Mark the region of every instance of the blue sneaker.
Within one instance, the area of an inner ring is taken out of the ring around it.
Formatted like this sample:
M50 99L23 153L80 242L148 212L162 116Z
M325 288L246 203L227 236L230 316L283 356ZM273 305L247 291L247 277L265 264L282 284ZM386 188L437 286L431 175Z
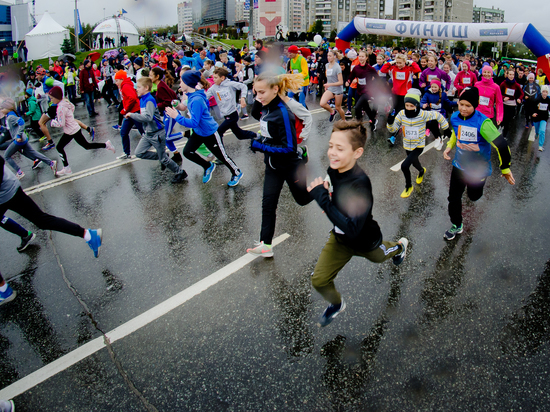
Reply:
M95 138L95 129L92 127L90 127L89 133L91 137L91 141L93 142Z
M113 129L117 131L118 131L122 128L118 125L119 124L112 126Z
M402 251L401 253L396 255L392 258L393 262L396 266L401 264L405 258L407 253L408 241L405 237L399 239L398 243L402 246Z
M343 299L340 305L334 305L330 304L325 310L318 323L319 326L324 327L331 323L336 316L345 310L346 306L345 301L344 303Z
M96 258L99 256L101 246L102 242L102 229L98 229L94 230L92 229L88 229L88 230L91 235L91 240L87 242L90 247L93 251Z
M42 149L43 151L47 151L55 147L55 145L52 140L52 142L46 144Z
M336 111L335 111L331 113L329 117L329 122L333 122L334 118L336 114Z
M0 305L2 305L11 301L16 297L16 293L8 284L7 287L6 291L2 292L0 292Z
M241 171L240 170L239 174L233 176L229 182L228 181L228 186L232 187L237 186L241 179L243 175L243 172Z
M395 145L396 137L394 136L390 136L392 137L388 138L388 140L392 146Z
M203 180L202 178L203 183L207 183L211 180L213 171L215 170L216 166L216 164L212 162L211 161L211 165L204 173Z

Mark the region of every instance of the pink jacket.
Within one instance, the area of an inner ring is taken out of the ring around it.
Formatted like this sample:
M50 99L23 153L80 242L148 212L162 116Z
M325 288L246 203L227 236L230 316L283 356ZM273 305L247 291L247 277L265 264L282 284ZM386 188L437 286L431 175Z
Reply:
M500 88L496 85L492 79L488 80L484 78L483 79L475 83L475 87L479 89L480 101L477 110L491 119L494 117L494 108L496 104L496 118L497 122L502 122L503 118L503 100Z
M63 100L59 102L57 110L56 118L51 120L51 125L54 127L63 127L64 134L73 135L77 133L80 129L79 125L74 118L74 113L75 107L69 100Z
M454 86L457 91L457 97L465 87L470 87L474 86L477 81L477 76L473 72L469 71L465 72L466 71L460 71L456 76L454 82Z

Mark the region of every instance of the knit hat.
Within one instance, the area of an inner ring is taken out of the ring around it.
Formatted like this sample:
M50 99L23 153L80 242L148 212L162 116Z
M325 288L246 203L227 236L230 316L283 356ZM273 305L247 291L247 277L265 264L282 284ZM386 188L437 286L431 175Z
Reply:
M92 62L88 59L85 59L83 62L83 64L85 67L90 63Z
M489 72L492 74L494 74L494 72L492 68L488 65L484 65L482 69L482 73Z
M117 80L123 80L127 78L127 74L124 70L120 70L116 72L114 79Z
M298 48L296 45L291 45L288 49L288 53L292 53L297 54L299 49Z
M199 71L195 70L190 70L185 72L181 75L181 79L188 87L195 88L195 86L199 83L201 78L201 74Z
M357 57L357 53L354 49L350 50L347 54L348 59L350 59L352 61L356 59Z
M37 67L36 74L40 75L44 75L46 74L46 70L42 67L39 67L38 69Z
M30 96L33 96L34 92L32 88L27 88L29 89L26 89L25 93Z
M136 64L141 67L143 66L143 58L139 57L138 57L134 60L134 64Z
M532 80L531 79L535 80L535 75L532 73L530 73L527 77L528 80Z
M62 100L63 98L63 93L62 89L58 86L54 86L48 93L50 96L58 100Z
M413 88L411 88L411 90L410 88L405 96L404 103L411 103L420 108L421 94L420 90Z
M459 101L463 100L467 101L476 109L479 103L479 90L475 87L468 87L464 89L459 98Z
M247 55L248 56L243 57L243 61L250 63L252 62L252 60L251 56Z
M217 61L215 64L215 67L218 68L223 67L223 63L221 61Z
M433 84L437 84L441 90L441 81L440 83L439 79L433 79L432 81L431 79L430 86Z
M548 85L544 85L542 86L541 87L541 92L545 91L550 93L550 87Z

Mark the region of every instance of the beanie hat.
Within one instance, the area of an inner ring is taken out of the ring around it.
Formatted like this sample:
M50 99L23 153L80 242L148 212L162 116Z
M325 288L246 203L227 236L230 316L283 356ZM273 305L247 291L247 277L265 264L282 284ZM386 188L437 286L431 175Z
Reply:
M201 74L199 71L195 70L190 70L185 72L181 75L181 79L188 87L195 88L195 86L199 83L201 78Z
M134 60L134 64L136 64L141 67L142 65L143 67L143 58L139 57L138 57Z
M494 73L493 69L488 65L485 65L482 69L482 73L486 72L490 72L492 74Z
M533 79L534 81L535 77L534 73L530 73L527 77L528 80Z
M433 79L430 83L430 85L435 84L437 84L441 90L441 81L440 83L439 79L435 78L437 79Z
M54 79L50 77L47 79L46 79L45 83L47 87L52 87L54 84Z
M252 58L251 57L247 55L247 57L246 55L243 59L243 61L250 63L252 62Z
M46 70L42 67L38 67L40 68L37 68L36 73L37 74L41 75L45 75L46 74Z
M54 86L48 93L51 97L53 97L58 100L62 100L63 98L63 93L62 89L58 86Z
M119 70L115 75L115 80L123 80L127 78L127 73L123 70Z
M420 108L421 94L420 90L413 88L411 88L411 90L410 88L405 96L404 103L411 103Z
M550 92L550 87L548 85L545 85L541 86L541 92L546 91L546 92Z
M89 59L85 59L83 62L83 65L86 67L91 61Z
M357 53L354 49L350 50L347 54L348 59L350 59L352 61L356 59L357 57Z
M29 89L26 89L25 93L30 96L33 96L34 92L32 88L27 88Z
M298 51L298 47L295 45L291 45L288 49L288 53L296 53L297 55Z
M221 61L217 61L215 64L215 67L218 68L224 67L222 62Z
M475 87L468 87L464 89L459 98L459 101L463 100L467 101L476 109L479 103L479 90Z

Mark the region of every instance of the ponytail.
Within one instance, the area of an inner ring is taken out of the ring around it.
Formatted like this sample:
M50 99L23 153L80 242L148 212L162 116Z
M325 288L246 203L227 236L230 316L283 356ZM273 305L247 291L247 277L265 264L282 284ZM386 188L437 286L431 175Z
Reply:
M272 72L265 71L256 77L255 82L265 81L270 88L272 88L277 85L279 89L279 94L284 95L287 91L291 91L295 93L299 91L302 86L304 80L303 75L299 73L295 74L282 74L278 75Z

